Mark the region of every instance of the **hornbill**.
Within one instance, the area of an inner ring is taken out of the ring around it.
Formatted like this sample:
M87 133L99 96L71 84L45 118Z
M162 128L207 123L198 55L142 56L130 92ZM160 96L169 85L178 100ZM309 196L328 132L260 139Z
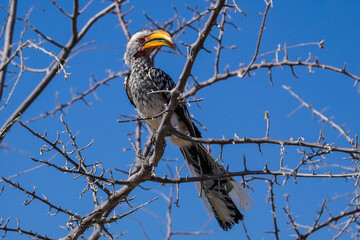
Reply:
M125 76L124 83L126 92L130 101L136 108L141 118L148 118L157 115L165 110L165 104L169 103L170 97L168 90L173 89L176 85L169 75L160 69L154 67L150 59L150 54L156 49L162 46L166 46L175 49L174 43L171 37L166 31L160 30L152 31L148 29L143 29L132 36L127 45L124 57L126 63L131 69L130 73ZM231 229L233 225L244 218L232 199L236 198L238 206L243 210L250 207L252 201L246 192L234 178L228 178L208 180L196 184L203 200L208 210L214 214L222 229L227 230ZM193 176L214 175L226 174L225 169L219 164L215 160L204 147L202 144L190 142L179 138L173 135L167 136L173 144L179 147L188 165ZM173 113L171 120L171 127L182 133L192 137L201 138L201 133L193 122L187 109L185 103L180 103ZM161 116L150 120L146 120L147 127L152 135L156 132L161 122Z

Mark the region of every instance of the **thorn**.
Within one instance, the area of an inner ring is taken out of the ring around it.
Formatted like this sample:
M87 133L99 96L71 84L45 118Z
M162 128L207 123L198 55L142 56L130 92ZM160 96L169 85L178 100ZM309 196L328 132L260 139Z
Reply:
M267 160L265 163L264 170L267 174L269 171L267 164Z
M248 171L246 163L246 157L244 153L243 157L244 169L244 171Z
M265 111L264 114L264 119L265 119L267 123L266 134L265 138L269 138L269 131L270 123L269 119L270 119L268 111Z
M345 73L346 72L346 68L347 64L345 62L344 65L342 69L341 68L342 73Z
M261 144L259 142L258 146L260 154L261 152L261 154L263 158L263 153L261 149Z

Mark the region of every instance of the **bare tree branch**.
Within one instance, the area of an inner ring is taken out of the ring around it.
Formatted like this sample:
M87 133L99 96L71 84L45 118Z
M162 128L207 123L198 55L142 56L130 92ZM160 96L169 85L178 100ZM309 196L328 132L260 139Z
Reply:
M262 62L257 64L253 64L249 69L249 72L264 68L266 68L270 70L275 67L279 67L280 68L284 66L288 66L292 68L296 66L302 66L306 67L311 74L313 68L317 68L324 69L336 72L347 76L355 80L355 84L360 81L360 77L354 74L349 72L344 68L338 68L328 65L320 64L316 58L312 63L310 60L302 61L299 58L298 61L290 61L286 59L279 62L276 61L272 62ZM193 87L184 94L183 93L183 97L186 98L190 96L194 96L199 90L203 88L211 85L219 81L225 80L231 77L236 76L244 76L243 72L247 69L242 67L237 70L231 71L221 74L212 77L206 81L200 82Z
M334 146L330 144L326 143L327 144L317 143L305 142L299 138L299 140L283 140L268 138L267 137L261 138L249 138L245 137L241 138L237 137L233 139L207 139L191 137L183 134L179 132L174 129L171 129L171 133L176 136L185 140L192 142L207 144L218 144L222 145L231 144L246 144L250 143L257 144L264 144L262 143L275 144L285 146L285 145L292 146L300 146L312 148L319 148L334 152L342 152L352 154L360 154L360 147L352 148L347 148Z
M242 78L247 74L257 58L260 47L262 37L265 26L266 20L270 6L272 6L272 0L268 1L270 2L266 2L266 8L264 13L263 16L262 25L261 23L260 31L256 46L254 55L248 66L247 66L245 70L238 75L241 79Z
M85 35L94 23L107 14L116 7L114 3L100 11L90 19L87 22L82 28L76 36L72 36L68 42L65 46L61 51L58 58L60 62L56 62L53 66L53 63L50 64L49 71L46 75L38 85L32 92L24 101L13 113L6 121L3 125L0 130L0 143L5 136L8 130L11 128L14 121L17 118L27 110L35 100L43 91L52 80L58 72L58 69L61 69L61 65L65 64L67 59L71 52L77 44Z
M329 118L324 115L320 112L315 109L310 105L301 99L299 95L295 94L291 89L290 87L283 85L282 87L286 90L293 96L298 100L299 100L301 104L301 108L303 106L307 108L315 115L319 116L323 121L328 122L331 126L339 131L341 135L343 135L350 144L353 145L353 139L350 138L348 134L344 129L344 128L336 124Z
M27 205L31 203L33 199L36 199L49 206L49 210L48 214L53 216L57 214L59 212L61 212L68 215L73 217L79 220L81 218L80 216L60 207L53 204L43 195L43 197L38 196L36 193L36 189L35 186L33 191L29 191L21 187L19 183L12 182L12 181L2 177L2 179L3 181L20 190L26 194L27 196L31 196L31 200L27 200L22 204ZM50 213L51 209L55 209L56 211L56 213Z
M15 228L8 227L8 224L10 220L10 218L9 217L5 223L3 222L3 218L1 218L0 221L0 230L1 230L5 233L0 237L5 239L7 232L16 232L20 234L23 234L28 236L33 237L37 239L48 240L56 240L45 235L44 236L34 232L31 230L24 230L24 229L20 227L20 222L18 218L17 221L17 227Z
M47 111L43 113L39 116L35 118L27 120L25 123L26 124L45 118L49 116L55 116L57 112L63 112L64 108L68 108L76 102L80 100L82 100L91 93L95 92L96 89L101 86L104 85L108 84L108 82L112 80L123 76L127 74L127 72L120 72L115 74L111 73L108 77L100 81L97 81L94 85L84 92L75 97L74 97L69 101L67 103L61 104L57 104L56 108L48 112Z
M16 14L17 8L17 0L9 0L9 8L7 20L6 24L6 28L4 45L2 53L0 68L1 69L0 74L0 99L2 99L2 96L4 88L5 78L7 73L7 69L8 63L6 63L11 53L13 42L13 36L15 25Z

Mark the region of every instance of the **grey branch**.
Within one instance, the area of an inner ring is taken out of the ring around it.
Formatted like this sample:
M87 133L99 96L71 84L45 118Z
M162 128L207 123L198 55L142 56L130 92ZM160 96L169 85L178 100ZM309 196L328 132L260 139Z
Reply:
M68 215L80 220L81 218L79 215L75 214L68 210L62 208L51 203L45 196L41 197L36 194L36 190L35 187L33 191L29 191L21 187L19 183L13 182L3 177L2 178L3 181L20 190L26 194L27 196L31 196L31 200L27 200L22 204L26 205L30 204L33 199L36 199L49 206L49 214L54 215L55 215L59 212L61 212ZM51 209L54 209L58 212L54 213L56 214L50 213Z
M334 146L330 144L324 144L317 142L307 142L300 140L302 139L296 140L284 140L268 138L267 137L261 138L246 138L248 137L229 139L208 139L191 137L183 134L171 128L171 133L178 137L188 141L206 144L217 144L221 145L232 144L250 144L248 143L257 144L263 144L267 143L270 144L274 144L284 146L286 145L291 146L300 146L312 148L318 148L327 150L333 152L342 152L352 154L360 154L360 148L358 147L349 148L341 147Z
M344 129L344 128L340 126L335 123L329 118L327 117L323 114L315 109L309 104L304 101L301 97L293 92L290 87L283 85L282 87L286 90L301 103L301 107L303 106L307 108L315 115L319 116L323 121L328 122L331 126L339 131L341 135L343 135L346 139L351 145L354 145L353 140L354 139L351 139L347 133Z
M312 74L312 69L317 68L328 70L342 74L343 74L355 80L355 84L360 81L360 77L354 74L349 72L344 68L338 68L328 65L320 64L318 60L314 60L313 62L307 61L309 60L303 61L299 58L298 61L291 61L284 59L283 61L263 62L254 64L250 67L249 72L264 68L270 69L278 67L280 68L286 66L290 67L292 69L297 66L307 67L308 71ZM217 82L225 80L235 76L245 77L243 73L246 72L246 68L242 67L239 69L216 75L205 81L200 82L193 87L185 93L183 95L184 99L190 96L193 96L201 89Z
M2 69L0 72L0 99L2 99L2 94L4 89L5 79L7 72L7 68L8 64L7 61L11 53L12 46L13 42L13 34L15 26L16 15L17 7L17 0L9 0L9 8L7 20L6 24L6 28L4 45L2 53L0 68Z

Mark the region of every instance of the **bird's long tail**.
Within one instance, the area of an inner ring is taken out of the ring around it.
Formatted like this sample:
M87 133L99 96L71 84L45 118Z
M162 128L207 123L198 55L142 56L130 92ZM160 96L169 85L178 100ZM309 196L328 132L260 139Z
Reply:
M233 200L237 201L238 206L243 210L251 207L252 200L247 193L235 179L229 178L219 179L207 180L197 184L200 195L204 202L209 212L213 212L222 229L227 230L231 229L234 224L239 222L239 220L243 220L243 216L235 204ZM226 173L225 169L219 164L215 160L201 144L193 143L180 148L181 151L189 166L191 172L194 177L198 177L204 175L217 175Z

